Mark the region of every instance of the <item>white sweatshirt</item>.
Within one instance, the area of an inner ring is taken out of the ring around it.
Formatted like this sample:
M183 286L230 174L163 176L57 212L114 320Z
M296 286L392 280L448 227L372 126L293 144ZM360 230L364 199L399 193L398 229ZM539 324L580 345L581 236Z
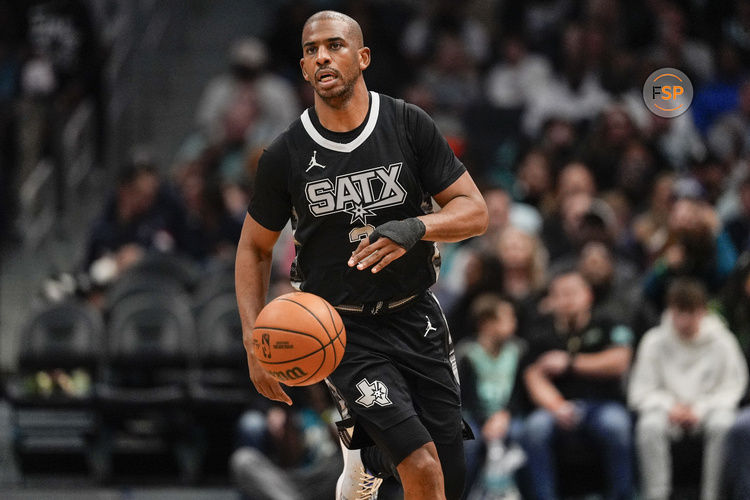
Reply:
M671 314L665 312L659 325L646 333L639 346L628 387L628 404L638 412L654 410L669 411L676 402L690 406L700 420L714 409L734 409L745 392L748 379L748 369L737 340L716 315L708 314L702 319L698 334L690 341L683 340L674 329Z

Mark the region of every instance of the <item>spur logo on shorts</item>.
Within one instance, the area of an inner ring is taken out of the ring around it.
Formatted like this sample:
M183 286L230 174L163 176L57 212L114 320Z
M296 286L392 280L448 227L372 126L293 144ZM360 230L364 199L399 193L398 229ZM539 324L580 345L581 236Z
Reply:
M310 212L317 217L343 212L351 215L351 223L358 221L363 225L367 224L367 217L375 215L374 210L402 204L406 198L406 191L398 180L402 167L402 163L393 163L387 167L383 166L346 175L337 176L335 180L325 179L309 182L305 185L305 192L309 205Z
M382 406L387 406L392 404L391 400L388 397L388 388L383 382L376 380L371 383L365 378L355 385L361 394L361 395L355 402L367 408L371 407L375 404Z

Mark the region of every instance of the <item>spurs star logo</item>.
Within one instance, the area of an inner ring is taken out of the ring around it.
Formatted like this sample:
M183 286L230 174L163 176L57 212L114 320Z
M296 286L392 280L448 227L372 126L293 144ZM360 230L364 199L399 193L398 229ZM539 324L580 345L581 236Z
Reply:
M317 162L316 157L317 152L315 149L309 162L308 167L305 172L307 172L314 167L319 167L323 169L327 168L323 165Z
M425 337L432 331L437 331L437 327L432 326L430 318L426 315L425 317L427 322L426 329L423 337Z
M365 378L355 385L361 394L361 395L355 402L367 408L371 407L375 404L382 406L387 406L392 404L391 400L388 397L388 388L383 382L376 380L371 383Z

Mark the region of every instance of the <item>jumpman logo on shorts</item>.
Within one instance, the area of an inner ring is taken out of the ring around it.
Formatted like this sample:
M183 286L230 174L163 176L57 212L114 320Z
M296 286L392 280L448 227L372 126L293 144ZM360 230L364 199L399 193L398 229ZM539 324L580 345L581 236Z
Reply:
M308 167L305 172L307 172L314 167L319 167L323 169L327 167L317 162L316 157L317 152L315 149L308 165Z
M426 337L430 332L431 331L437 331L437 329L436 328L432 326L430 318L426 315L425 317L427 321L426 331L425 332L423 337Z

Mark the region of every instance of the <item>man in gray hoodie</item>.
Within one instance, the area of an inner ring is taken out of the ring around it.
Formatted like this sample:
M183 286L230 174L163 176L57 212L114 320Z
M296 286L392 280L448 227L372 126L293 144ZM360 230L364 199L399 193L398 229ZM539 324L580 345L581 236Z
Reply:
M667 294L667 308L663 315L661 324L647 332L638 349L628 389L628 403L639 415L636 427L636 442L644 491L646 500L667 499L671 491L671 470L670 441L681 437L686 433L702 433L704 440L703 472L701 494L703 500L718 499L722 463L723 443L729 429L735 420L736 408L745 390L748 377L747 366L736 339L716 315L707 311L705 289L698 281L678 278L669 288Z

